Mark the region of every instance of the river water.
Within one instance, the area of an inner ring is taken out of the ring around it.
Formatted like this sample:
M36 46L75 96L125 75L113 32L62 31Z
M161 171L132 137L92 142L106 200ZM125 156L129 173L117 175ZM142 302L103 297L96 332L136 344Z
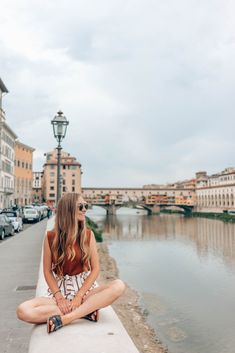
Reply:
M120 277L140 294L140 303L149 322L156 331L158 336L171 353L235 353L235 224L227 224L220 221L200 218L186 218L182 215L165 215L147 216L144 211L125 209L120 209L116 216L106 216L104 210L95 207L87 213L93 219L102 227L105 240L108 239L110 254L117 262Z

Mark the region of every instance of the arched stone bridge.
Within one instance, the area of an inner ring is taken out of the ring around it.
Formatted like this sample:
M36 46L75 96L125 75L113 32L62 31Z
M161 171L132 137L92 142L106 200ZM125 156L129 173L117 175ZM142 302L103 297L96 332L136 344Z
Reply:
M99 206L106 209L107 214L115 214L117 209L124 207L133 207L145 209L147 210L148 214L155 214L160 212L160 208L170 207L175 206L183 209L186 214L190 214L196 203L195 193L193 189L160 188L156 189L134 188L82 188L82 194L89 204Z

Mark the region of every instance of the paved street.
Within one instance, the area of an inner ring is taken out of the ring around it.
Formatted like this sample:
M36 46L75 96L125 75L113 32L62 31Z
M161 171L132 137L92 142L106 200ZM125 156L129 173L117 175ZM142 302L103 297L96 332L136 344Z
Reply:
M38 275L38 269L40 260L42 243L43 238L47 222L47 218L39 223L28 227L22 232L11 237L6 238L6 240L0 242L0 266L1 270L0 275L1 286L0 297L0 310L1 314L0 327L0 353L27 353L28 349L28 344L31 332L31 326L20 321L16 317L15 311L18 304L25 300L34 297L35 289L29 289L36 286Z
M22 226L24 227L23 230L24 231L30 227L36 224L34 223L26 223ZM1 240L0 238L0 246L1 244L1 243L10 239L11 239L11 236L5 236L4 240ZM19 233L15 232L14 236L18 234Z

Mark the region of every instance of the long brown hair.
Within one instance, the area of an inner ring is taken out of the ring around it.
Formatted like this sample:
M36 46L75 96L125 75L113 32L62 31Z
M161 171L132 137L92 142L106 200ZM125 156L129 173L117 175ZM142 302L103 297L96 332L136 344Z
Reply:
M55 235L52 244L52 255L53 269L58 276L63 276L63 267L66 258L73 260L75 257L75 253L74 246L76 241L80 247L81 251L81 259L84 271L90 270L89 252L89 248L87 243L86 230L86 222L77 220L77 204L78 200L81 195L77 193L66 193L58 202L55 220L55 228L54 226Z

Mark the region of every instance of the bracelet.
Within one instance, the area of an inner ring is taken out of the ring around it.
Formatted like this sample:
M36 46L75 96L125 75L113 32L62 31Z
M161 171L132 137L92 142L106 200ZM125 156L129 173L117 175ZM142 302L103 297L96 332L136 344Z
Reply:
M54 293L53 292L53 296L54 298L56 294L62 291L59 290L57 291Z

